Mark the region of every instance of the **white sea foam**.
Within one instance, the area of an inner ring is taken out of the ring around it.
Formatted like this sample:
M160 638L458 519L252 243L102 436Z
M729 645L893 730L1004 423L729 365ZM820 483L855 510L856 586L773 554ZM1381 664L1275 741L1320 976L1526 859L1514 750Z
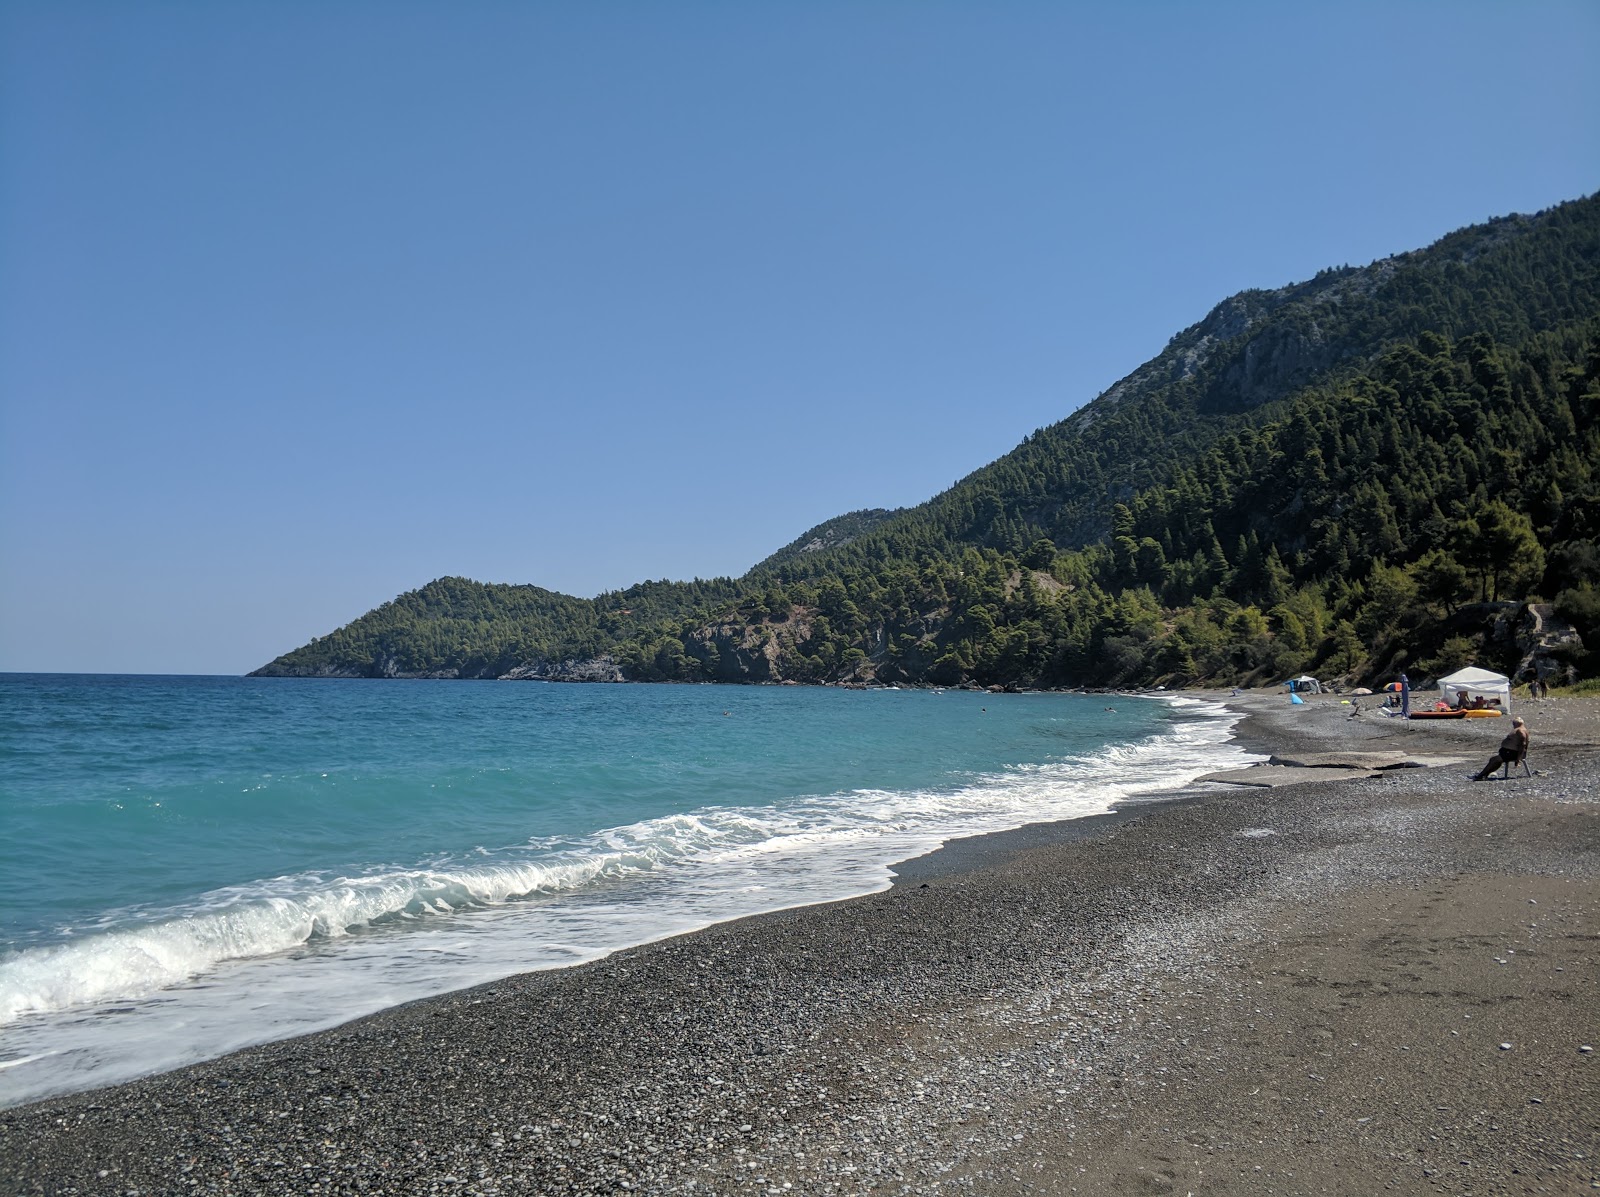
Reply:
M1231 714L1215 704L1173 697L1165 701L1192 717L1145 741L1050 764L1022 765L947 791L860 790L757 807L709 807L565 840L545 840L463 859L354 877L302 874L213 892L179 910L127 912L108 926L54 945L21 951L0 963L0 1024L8 1024L0 1105L109 1082L341 1022L392 1004L537 968L562 966L734 917L886 889L892 863L930 850L949 838L1104 812L1120 801L1181 786L1203 772L1252 759L1230 742Z

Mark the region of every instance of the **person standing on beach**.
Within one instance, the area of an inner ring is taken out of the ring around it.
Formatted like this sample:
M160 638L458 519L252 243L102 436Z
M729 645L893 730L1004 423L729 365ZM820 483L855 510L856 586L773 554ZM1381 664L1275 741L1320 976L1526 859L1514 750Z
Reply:
M1524 762L1530 742L1530 737L1523 719L1519 716L1514 719L1512 730L1503 740L1498 751L1472 780L1479 781L1485 780L1497 769L1504 765L1516 765Z

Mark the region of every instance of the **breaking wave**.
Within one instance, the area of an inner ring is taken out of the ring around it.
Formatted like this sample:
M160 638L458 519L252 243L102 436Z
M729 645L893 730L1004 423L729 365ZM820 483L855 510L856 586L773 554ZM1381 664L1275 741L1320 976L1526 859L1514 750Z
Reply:
M0 1018L8 1042L0 1066L0 1105L113 1082L340 1023L390 1005L534 969L562 966L737 917L887 889L895 863L929 851L951 838L1103 813L1122 801L1175 790L1207 771L1253 760L1231 741L1232 714L1216 704L1168 698L1185 717L1144 740L1043 764L1017 765L944 789L861 789L754 806L715 805L577 836L541 839L348 876L309 872L211 891L177 907L116 910L46 946L25 947L0 960ZM176 1016L184 1034L169 1031Z
M224 962L283 954L317 943L433 920L649 878L670 883L652 898L671 902L671 878L693 876L699 887L714 883L718 872L747 881L737 866L767 862L803 892L826 891L825 900L879 888L888 881L884 866L955 836L1104 812L1120 800L1182 784L1217 764L1217 753L1227 753L1227 725L1204 718L1134 745L1111 747L1093 756L1015 768L948 791L860 790L760 807L709 807L564 840L546 839L477 854L475 859L445 859L351 877L308 873L213 891L178 909L119 911L64 943L28 949L0 962L0 1025L27 1015L142 997L205 974ZM1172 699L1195 714L1216 714L1207 704ZM743 914L731 895L726 918Z

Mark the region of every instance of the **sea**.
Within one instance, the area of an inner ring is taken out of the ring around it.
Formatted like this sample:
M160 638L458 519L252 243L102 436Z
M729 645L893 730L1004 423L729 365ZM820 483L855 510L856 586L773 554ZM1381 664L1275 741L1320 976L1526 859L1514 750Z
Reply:
M1230 740L1231 716L1221 706L1182 698L926 690L0 674L0 1106L93 1088L331 1026L389 1006L530 970L558 968L739 916L877 892L892 884L893 866L958 837L1089 815L1181 787L1202 773L1255 760Z

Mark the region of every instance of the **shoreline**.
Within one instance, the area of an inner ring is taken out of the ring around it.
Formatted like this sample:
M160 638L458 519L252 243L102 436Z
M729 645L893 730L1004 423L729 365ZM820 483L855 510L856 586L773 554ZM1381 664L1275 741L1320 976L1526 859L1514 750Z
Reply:
M895 884L870 896L752 916L557 972L523 974L150 1078L0 1112L1 1174L11 1192L1334 1192L1353 1176L1449 1191L1517 1191L1511 1176L1540 1177L1548 1192L1589 1187L1594 1162L1558 1150L1592 1137L1599 703L1568 699L1523 707L1540 776L1523 782L1466 786L1465 769L1406 769L1359 781L1312 781L1272 791L1211 786L1116 812L956 841L896 868ZM1450 745L1459 756L1484 757L1501 732L1346 718L1334 700L1290 709L1253 694L1194 696L1244 711L1233 732L1252 751L1305 751L1308 744ZM1424 1045L1439 1016L1415 1022L1414 1043L1390 1043L1398 1093L1412 1100L1340 1121L1334 1064L1320 1054L1346 1037L1372 1051L1409 1025L1381 1008L1454 1011L1470 1031ZM1470 1042L1504 1035L1461 1076L1416 1068ZM1497 1082L1520 1095L1482 1128L1434 1109L1488 1103ZM1474 970L1446 987L1396 981L1469 954ZM1272 1014L1239 1007L1239 983L1271 995ZM1361 938L1377 917L1408 928L1391 942ZM1330 983L1330 965L1395 975ZM1515 926L1535 904L1559 935ZM1539 946L1476 946L1531 934Z
M237 1051L334 1029L387 1009L495 982L527 972L568 968L728 922L792 908L856 899L895 886L899 864L938 852L943 844L978 844L989 835L1049 827L1072 828L1082 820L1070 808L1101 810L1106 804L1106 794L1061 803L1035 792L1033 807L986 814L977 802L967 817L931 824L925 819L881 836L811 854L810 874L792 876L794 887L769 884L723 894L723 901L680 912L639 915L640 905L617 898L605 925L591 925L571 934L505 920L509 932L489 943L504 945L491 960L482 941L459 945L457 951L477 950L473 969L419 970L426 980L406 987L406 978L420 974L409 962L403 939L356 945L356 956L390 954L398 963L382 973L370 969L366 978L384 992L375 1002L347 989L343 1007L326 1000L305 1006L295 1001L294 975L255 974L279 998L271 1007L262 999L263 1020L245 1025L227 1020L234 1003L219 995L245 993L231 970L270 969L275 955L240 958L147 1000L130 1001L122 1017L66 1012L40 1034L26 1022L10 1026L8 1060L0 1060L0 1109L24 1107L43 1100L87 1093L224 1057ZM1177 786L1197 753L1216 753L1237 768L1245 762L1229 746L1236 717L1218 718L1218 704L1160 703L1138 714L1129 738L1094 750L1095 770L1115 781L1114 794L1152 784L1117 756L1130 748L1143 766L1153 764ZM165 1006L168 1026L192 1008L206 1021L179 1050L163 1050L160 1023L143 1016ZM538 958L523 953L517 942L547 938L564 949ZM153 1045L140 1056L119 1054L118 1036ZM199 1008L185 1006L187 997L209 991L218 996ZM1004 780L1009 769L979 776L978 782ZM1057 796L1084 788L1069 778ZM305 973L300 984L326 984ZM1044 822L1016 825L1011 821L1033 817ZM1013 783L1025 780L1027 768L1014 772ZM102 999L100 1011L123 1002ZM476 915L467 915L463 926L469 930Z

